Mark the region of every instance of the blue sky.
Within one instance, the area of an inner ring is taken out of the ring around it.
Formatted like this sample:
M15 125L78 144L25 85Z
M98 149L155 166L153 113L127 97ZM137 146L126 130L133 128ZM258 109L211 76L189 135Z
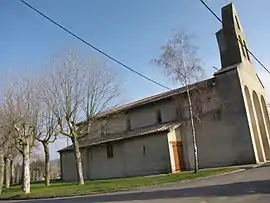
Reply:
M196 36L195 44L200 48L199 53L204 63L208 76L212 75L214 70L211 66L220 67L219 54L215 36L215 32L219 30L221 25L206 9L198 0L135 0L131 1L119 0L110 1L100 0L39 0L25 0L30 4L39 9L83 38L133 68L161 82L170 87L177 87L164 77L162 72L151 64L150 60L159 56L161 47L173 34L173 29L178 30L182 29ZM133 101L165 90L142 79L98 54L25 6L17 0L0 0L0 74L4 74L10 70L17 73L22 73L26 69L34 75L39 74L47 67L53 56L61 54L66 49L73 47L85 57L93 55L107 62L108 67L117 72L123 84L125 102ZM270 65L270 42L268 38L270 34L269 14L270 0L235 0L234 2L247 38L248 46L266 65ZM220 17L220 9L229 0L205 0ZM57 154L56 151L63 146L63 141L59 141L51 149L54 158ZM255 66L263 79L267 82L269 77L256 63Z

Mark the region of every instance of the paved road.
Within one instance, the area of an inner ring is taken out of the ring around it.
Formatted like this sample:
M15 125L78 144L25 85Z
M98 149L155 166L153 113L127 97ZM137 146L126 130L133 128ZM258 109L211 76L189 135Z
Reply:
M86 203L95 202L99 203L103 202L124 203L144 203L142 202L151 203L220 203L270 203L270 165L266 165L255 169L250 169L245 171L217 177L201 180L195 180L159 187L148 189L143 189L131 192L124 192L112 194L86 197L52 200L27 201L27 203Z

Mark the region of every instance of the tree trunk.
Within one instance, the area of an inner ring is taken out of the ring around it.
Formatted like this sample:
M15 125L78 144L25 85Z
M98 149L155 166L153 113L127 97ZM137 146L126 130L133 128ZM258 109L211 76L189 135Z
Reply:
M191 125L192 129L193 146L194 150L194 172L197 173L199 169L198 162L198 152L197 148L196 135L194 119L193 112L192 103L190 93L189 86L187 86L187 93L189 109Z
M20 180L20 171L21 171L17 165L15 167L15 185L19 184Z
M23 152L22 154L23 159L22 162L21 170L20 179L21 189L24 193L25 192L25 188L24 185L25 187L24 182L24 173L25 169L24 164L25 166L24 162L25 164L25 157L24 159L25 156Z
M8 188L10 187L10 179L11 175L10 170L10 160L11 159L7 158L5 160L5 187Z
M10 167L11 175L10 180L11 178L11 185L14 185L15 183L15 169L14 162L12 159L10 162Z
M42 145L43 143L45 158L45 185L48 186L50 185L50 157L48 143L43 142Z
M4 156L2 152L0 152L0 195L2 192L3 183L4 177L4 163L5 165L4 160Z
M30 174L30 149L29 142L27 141L24 147L23 154L24 152L23 160L24 158L23 163L23 187L25 194L29 194L30 192L30 177L31 179Z
M79 183L81 185L85 184L84 183L84 179L82 165L81 154L80 152L78 140L76 136L72 138L73 145L74 149L75 155L76 160L77 172Z

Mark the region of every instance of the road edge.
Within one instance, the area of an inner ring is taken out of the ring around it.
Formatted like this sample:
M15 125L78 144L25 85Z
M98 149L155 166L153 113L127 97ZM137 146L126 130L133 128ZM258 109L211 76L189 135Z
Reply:
M103 192L90 194L80 195L74 195L58 197L50 197L26 198L16 199L12 200L7 198L8 199L0 199L0 203L17 203L21 202L38 201L60 200L65 199L82 198L86 197L90 197L106 195L111 195L119 193L123 193L127 192L138 191L138 189L143 189L154 188L162 186L168 186L173 185L177 183L181 183L194 181L203 180L209 179L222 176L228 175L241 172L260 167L262 165L257 165L250 168L241 168L231 171L223 173L202 177L191 179L183 180L175 182L165 183L157 185L146 186L140 187L136 187L128 189L119 190L114 192Z

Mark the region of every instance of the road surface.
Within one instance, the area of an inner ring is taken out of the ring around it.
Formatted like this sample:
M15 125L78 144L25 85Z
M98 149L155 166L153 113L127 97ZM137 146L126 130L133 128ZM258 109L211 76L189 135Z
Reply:
M244 171L222 176L205 179L188 181L165 186L161 186L153 188L146 188L130 192L123 192L111 194L75 198L43 200L25 201L27 203L96 203L108 202L117 203L184 203L270 203L270 165L264 165L258 168L250 169ZM17 200L12 202L18 202Z

